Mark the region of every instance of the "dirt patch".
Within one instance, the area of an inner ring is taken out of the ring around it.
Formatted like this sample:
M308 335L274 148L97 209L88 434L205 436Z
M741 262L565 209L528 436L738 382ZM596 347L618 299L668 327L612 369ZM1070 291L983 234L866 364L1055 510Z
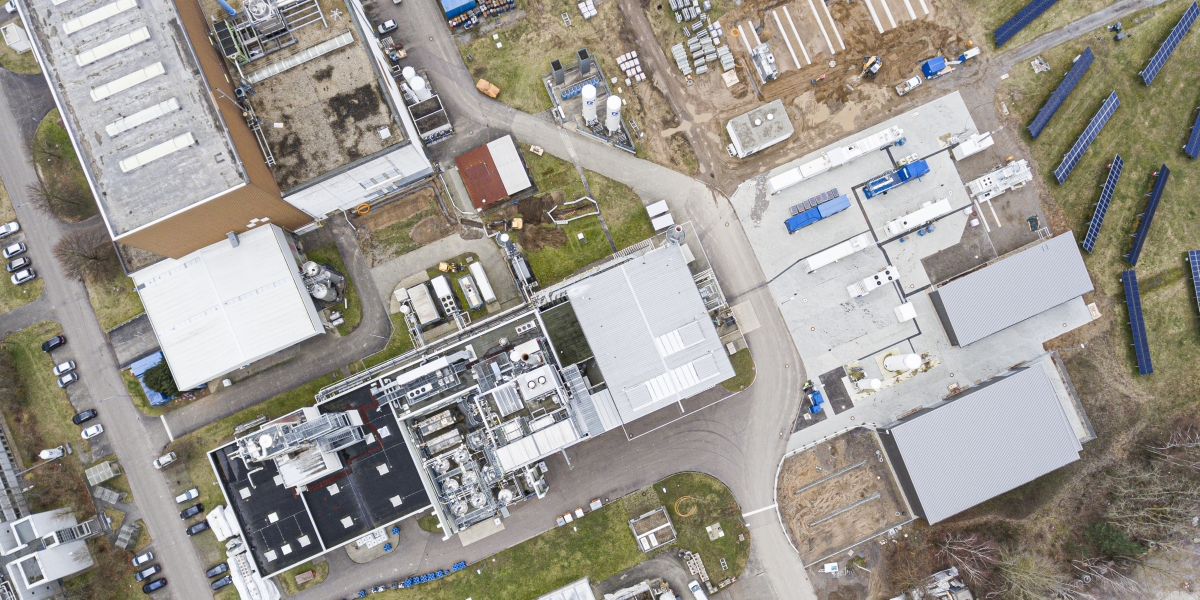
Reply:
M780 499L779 508L788 531L804 562L808 564L853 545L908 520L904 503L885 462L881 462L882 452L871 431L856 429L833 440L787 458L783 465L777 494Z
M369 214L359 218L360 222L372 231L376 231L413 217L422 211L433 208L434 198L434 192L432 188L425 188L391 202L383 206L373 208Z
M564 231L552 225L533 225L535 226L526 225L519 237L521 245L527 253L535 253L545 248L561 248L567 244L567 237Z
M443 238L457 230L457 225L449 221L443 216L439 214L427 217L418 222L413 228L411 234L412 241L420 245L424 245Z
M361 121L377 114L381 108L373 86L369 84L358 87L351 91L336 94L326 102L328 108L340 123L345 123L348 119L354 122ZM331 66L327 73L332 74Z

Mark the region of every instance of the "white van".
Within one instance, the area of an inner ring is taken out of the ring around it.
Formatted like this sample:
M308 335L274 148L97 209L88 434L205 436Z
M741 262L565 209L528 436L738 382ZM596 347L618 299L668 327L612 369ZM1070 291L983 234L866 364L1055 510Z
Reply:
M692 580L694 581L689 582L688 587L692 594L695 600L708 600L706 593L703 590L700 584L696 580Z

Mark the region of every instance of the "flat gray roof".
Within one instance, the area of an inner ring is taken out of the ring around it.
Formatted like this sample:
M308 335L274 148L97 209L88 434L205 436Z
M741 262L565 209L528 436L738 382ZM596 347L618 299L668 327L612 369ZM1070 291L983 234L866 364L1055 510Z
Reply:
M734 370L709 316L679 246L668 244L569 286L567 294L583 332L599 366L621 419L626 423L710 388L734 375Z
M1042 363L1037 363L969 389L932 408L919 413L880 432L913 506L931 525L1078 460L1082 446L1069 421L1051 380ZM901 460L896 462L896 449Z
M967 345L1094 290L1073 233L1067 232L1045 242L1012 255L970 274L952 281L929 293L952 345Z
M730 120L727 124L727 131L739 152L739 156L747 156L786 139L792 135L794 130L782 100L777 99Z
M244 183L244 179L226 130L217 113L171 2L160 0L25 0L26 15L64 118L82 154L81 159L99 196L99 204L114 235L121 235ZM172 140L179 147L164 154ZM163 183L170 183L170 193L164 193Z

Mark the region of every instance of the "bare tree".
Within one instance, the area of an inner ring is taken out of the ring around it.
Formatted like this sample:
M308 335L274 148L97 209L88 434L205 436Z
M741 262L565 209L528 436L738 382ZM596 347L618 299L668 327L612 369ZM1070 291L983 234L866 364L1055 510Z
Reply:
M54 254L69 276L81 280L86 277L97 278L112 272L117 267L115 251L107 234L100 228L87 228L68 232L54 245Z
M1172 465L1200 471L1200 430L1190 426L1185 428L1176 429L1166 442L1159 445L1147 445L1146 448L1154 458Z
M959 572L973 584L981 587L990 580L998 561L999 547L992 539L973 533L952 533L943 538L938 545L938 559L958 568Z
M1072 564L1077 580L1085 585L1095 585L1120 597L1124 598L1145 597L1143 588L1139 583L1121 571L1115 561L1100 558L1092 558L1081 560L1073 560Z
M62 219L74 221L90 215L93 199L87 186L82 184L68 171L61 169L39 169L39 180L28 186L28 192L38 207Z
M1063 574L1053 560L1043 555L1025 550L1000 549L995 571L999 585L999 589L988 594L989 598L998 597L1016 600L1045 600L1051 598L1065 598L1070 599L1089 598L1087 594L1081 593L1072 586L1070 579Z
M1111 478L1110 491L1111 501L1105 521L1125 531L1130 537L1152 543L1163 543L1200 512L1200 488L1192 478L1182 476L1178 471L1160 461L1153 461L1148 466L1136 465L1126 465L1118 469Z

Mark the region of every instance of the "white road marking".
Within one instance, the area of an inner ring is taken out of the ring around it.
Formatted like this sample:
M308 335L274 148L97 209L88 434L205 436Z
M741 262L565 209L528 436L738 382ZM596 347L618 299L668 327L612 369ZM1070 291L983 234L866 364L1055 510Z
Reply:
M807 64L811 65L812 63L808 53L798 32L793 20L787 7L785 5L783 9L791 27L791 29L801 49Z
M744 518L763 512L775 509L777 507L776 503L768 506L748 512L742 514Z
M809 5L814 17L818 24L831 54L837 54L831 42L825 27L824 23L820 18L815 8L813 0L808 0Z
M979 204L976 200L972 198L972 202L975 208L975 212L983 223L986 232L990 233L990 227L985 216L983 215L981 206Z
M160 418L168 436L170 442L174 442L174 437L165 419L165 415L160 415Z
M841 48L844 52L845 46L837 26L836 21L833 19L826 3L822 0L820 3L829 21ZM921 0L923 5L923 0Z
M880 34L885 33L883 28L876 12L871 1L872 0L864 0L874 23L876 26Z

